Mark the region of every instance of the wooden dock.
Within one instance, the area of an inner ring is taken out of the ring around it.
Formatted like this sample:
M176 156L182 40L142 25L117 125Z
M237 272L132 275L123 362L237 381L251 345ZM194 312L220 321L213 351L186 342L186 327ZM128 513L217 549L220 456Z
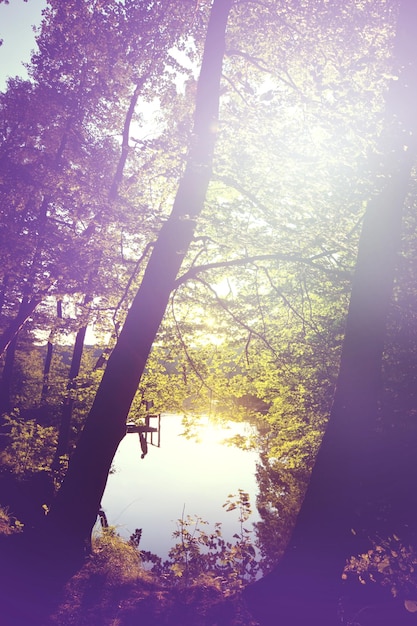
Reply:
M137 425L133 423L128 423L127 426L126 433L151 433L158 432L158 428L149 426L141 425Z
M147 414L145 417L145 424L139 425L131 422L127 423L126 428L126 434L134 433L138 433L140 437L140 435L144 435L148 443L155 446L159 448L160 446L160 434L161 418L161 414ZM151 420L157 419L157 426L150 426ZM157 435L157 440L154 444L154 433L158 434ZM148 433L150 433L150 438L147 437Z

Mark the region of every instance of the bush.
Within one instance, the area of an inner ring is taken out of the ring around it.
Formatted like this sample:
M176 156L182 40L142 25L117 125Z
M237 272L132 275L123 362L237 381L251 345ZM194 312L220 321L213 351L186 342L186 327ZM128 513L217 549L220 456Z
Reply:
M8 444L1 456L2 465L11 469L15 474L22 475L29 472L37 472L50 468L56 447L56 429L53 427L44 427L40 425L34 420L25 420L21 415L17 408L9 415L3 416L8 435L2 435L8 437Z
M251 514L249 495L240 489L237 495L230 494L224 506L227 511L238 510L240 527L239 532L234 535L235 543L225 541L222 535L221 523L215 523L213 531L206 530L207 522L198 516L188 516L177 521L177 529L172 536L179 541L169 551L167 562L162 563L161 559L143 551L142 559L152 563L152 571L172 586L176 587L185 588L198 584L209 585L222 592L223 596L227 597L240 590L248 583L254 581L260 570L260 565L256 558L256 550L251 539L252 531L243 526Z
M396 535L375 542L373 549L357 557L352 557L344 573L345 580L350 576L358 577L359 581L362 585L369 584L378 584L384 587L388 587L393 597L398 597L410 603L415 603L417 609L417 579L415 574L417 570L417 554L411 546L405 546Z

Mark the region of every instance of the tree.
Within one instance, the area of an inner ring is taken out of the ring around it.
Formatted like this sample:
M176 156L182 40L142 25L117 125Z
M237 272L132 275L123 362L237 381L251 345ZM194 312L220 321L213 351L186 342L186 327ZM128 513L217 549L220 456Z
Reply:
M4 220L2 255L3 284L0 353L7 347L35 311L39 314L39 305L55 297L91 302L91 318L95 313L93 300L100 298L101 308L110 307L109 300L121 300L125 282L129 286L131 268L138 272L138 264L125 256L132 257L142 245L146 251L153 233L145 224L150 212L142 188L136 191L134 202L128 185L123 185L124 169L135 170L138 158L145 166L150 142L132 146L130 134L132 119L141 120L137 108L139 95L145 101L154 93L164 94L168 84L170 47L181 37L183 25L176 17L180 8L173 3L167 12L161 4L128 2L111 7L75 1L64 6L50 1L38 40L40 52L33 57L29 81L9 81L9 90L2 95L3 123L1 204ZM65 401L57 457L67 452L74 390ZM87 329L84 323L78 334L77 350L69 378L74 379L79 368L83 349L81 338ZM121 147L115 135L118 129L122 140Z
M122 131L126 108L130 107L131 119L139 96L148 100L152 91L163 93L169 72L168 51L182 34L182 22L177 19L178 7L175 3L168 10L150 3L118 3L113 6L95 5L75 0L65 5L51 1L45 13L42 31L38 37L39 53L33 56L29 81L9 81L7 92L1 95L2 117L2 150L0 156L3 173L0 189L2 213L5 227L2 233L2 264L5 306L0 354L43 299L50 295L83 294L90 279L89 269L96 266L100 251L118 249L110 234L117 240L118 227L132 235L128 222L132 220L124 194L119 194L123 169L133 153L127 134L129 126L124 127L121 151L115 134ZM142 220L146 219L144 201L141 206ZM104 281L96 280L95 289Z
M386 100L386 124L381 143L381 152L383 183L379 192L368 204L363 225L346 326L339 372L331 414L297 521L283 558L271 574L246 592L251 605L257 608L263 624L276 623L278 614L289 624L303 624L312 612L321 624L334 624L342 574L346 561L351 555L369 549L369 534L375 527L384 464L387 454L394 453L382 445L380 412L382 359L386 334L387 313L392 291L400 239L402 210L409 188L410 175L417 154L415 110L417 94L416 67L417 50L411 27L417 17L416 7L401 1L394 51L397 80L392 82ZM384 445L388 439L385 432Z
M88 542L96 519L111 463L118 446L126 431L126 419L155 337L162 319L181 264L193 236L196 220L203 207L206 191L210 180L217 121L222 63L225 45L225 33L231 2L215 0L210 16L196 97L193 139L184 173L179 185L171 214L160 230L138 292L132 304L116 345L109 359L107 366L64 480L47 519L48 528L61 536L65 534L69 545L79 549Z

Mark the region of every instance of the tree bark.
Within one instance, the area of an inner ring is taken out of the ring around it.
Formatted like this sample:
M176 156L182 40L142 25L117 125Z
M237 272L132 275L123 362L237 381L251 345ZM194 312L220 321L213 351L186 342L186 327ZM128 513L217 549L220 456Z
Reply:
M137 102L142 89L148 78L146 73L136 85L133 93L131 97L127 113L125 119L122 135L122 143L120 156L109 192L109 199L111 200L116 198L122 181L125 167L129 153L129 141L130 129Z
M214 0L208 26L195 107L193 142L170 216L162 227L146 268L142 282L129 311L119 338L110 358L61 488L47 518L47 524L51 531L67 535L66 539L78 548L90 541L91 531L96 519L111 463L118 446L126 431L126 419L155 337L162 319L180 267L193 236L196 220L202 209L211 174L213 154L217 125L220 85L226 26L232 0Z
M13 376L13 371L17 342L17 336L15 336L7 348L0 386L0 415L10 411L11 405L10 401L12 380Z
M41 394L40 405L42 406L46 404L47 397L49 392L49 380L52 361L54 349L54 340L56 332L56 324L54 324L49 336L47 344L47 350L44 363L43 374L43 380ZM57 300L57 319L62 321L62 300Z
M0 338L0 355L2 355L8 347L13 339L18 333L27 320L41 302L41 298L36 297L28 298L23 298L16 316L4 331Z
M48 338L46 355L45 356L43 372L43 381L42 385L41 394L40 405L42 406L46 404L46 402L49 390L49 378L52 362L54 348L53 337L54 333L52 332Z
M0 291L0 315L3 311L3 307L5 303L6 292L7 290L9 279L10 278L8 274L4 274Z
M379 492L382 486L386 457L380 439L379 403L381 388L381 371L388 307L391 299L401 232L402 210L408 191L411 171L416 159L417 117L415 113L417 106L417 45L413 29L417 19L417 5L405 0L401 3L394 51L399 79L391 84L386 103L386 129L382 142L385 171L385 185L378 195L369 202L364 219L346 324L339 374L330 418L292 536L282 560L269 575L246 590L247 601L264 625L281 623L292 626L308 623L335 624L342 571L348 558L370 548L368 534L376 524L375 513Z
M77 332L73 350L67 386L67 394L63 402L61 419L59 429L57 446L53 466L59 468L59 461L60 457L69 453L72 414L74 405L74 391L76 388L76 379L79 374L80 370L84 346L85 337L87 329L87 325L83 325Z

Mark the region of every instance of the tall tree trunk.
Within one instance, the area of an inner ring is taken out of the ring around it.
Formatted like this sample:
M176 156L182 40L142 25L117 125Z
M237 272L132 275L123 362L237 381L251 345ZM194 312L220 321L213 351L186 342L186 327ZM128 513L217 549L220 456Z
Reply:
M10 277L7 273L3 277L1 286L0 291L0 314L2 313L4 304L5 304L6 293Z
M47 349L44 362L43 375L43 380L41 392L41 397L40 402L41 406L45 405L47 398L49 390L49 380L54 348L54 343L53 343L55 331L51 331L48 340L47 345Z
M51 367L54 349L54 340L56 332L56 324L54 324L49 336L47 344L47 350L44 363L43 374L43 381L41 393L41 398L40 402L41 406L45 405L49 391L49 380ZM62 300L57 300L57 319L62 321Z
M12 378L13 378L13 371L15 356L17 341L17 336L15 336L8 346L6 353L4 366L0 383L0 414L3 414L9 411L11 407L10 402Z
M2 416L9 408L10 389L15 350L18 334L23 325L33 312L41 300L34 297L31 299L25 296L20 303L18 312L16 316L5 330L0 338L0 356L6 351L5 365L3 373L3 378L0 387L1 404L0 411L0 427L4 427L5 423Z
M319 451L308 488L288 547L278 566L266 577L245 591L248 602L263 624L284 623L289 626L311 623L333 626L336 622L336 607L344 565L349 557L370 548L368 534L376 524L375 513L376 503L383 479L384 454L380 442L379 404L381 388L381 371L388 306L391 299L401 231L402 209L408 191L411 171L417 155L417 66L417 42L414 31L417 20L417 5L404 0L401 4L395 48L399 80L393 83L387 97L386 128L382 144L385 157L385 184L379 195L369 202L363 224L347 319L339 373L330 419Z
M176 196L171 214L162 227L148 263L141 285L129 311L118 341L109 359L105 372L59 493L47 518L47 524L52 532L65 533L67 541L78 547L88 542L96 519L111 463L118 446L126 431L126 419L155 337L165 312L176 277L193 236L196 220L202 209L211 174L213 153L217 123L222 62L225 48L225 31L232 0L214 0L209 21L197 93L194 120L194 140Z
M72 413L74 405L74 391L76 388L76 379L80 371L87 325L83 325L77 332L73 350L68 382L67 387L67 393L63 403L62 412L58 436L58 442L53 466L58 467L60 457L69 453L70 438Z
M4 365L0 384L0 451L5 449L9 442L7 422L5 420L5 414L9 412L11 408L10 400L15 356L18 336L16 335L10 343L6 352Z

